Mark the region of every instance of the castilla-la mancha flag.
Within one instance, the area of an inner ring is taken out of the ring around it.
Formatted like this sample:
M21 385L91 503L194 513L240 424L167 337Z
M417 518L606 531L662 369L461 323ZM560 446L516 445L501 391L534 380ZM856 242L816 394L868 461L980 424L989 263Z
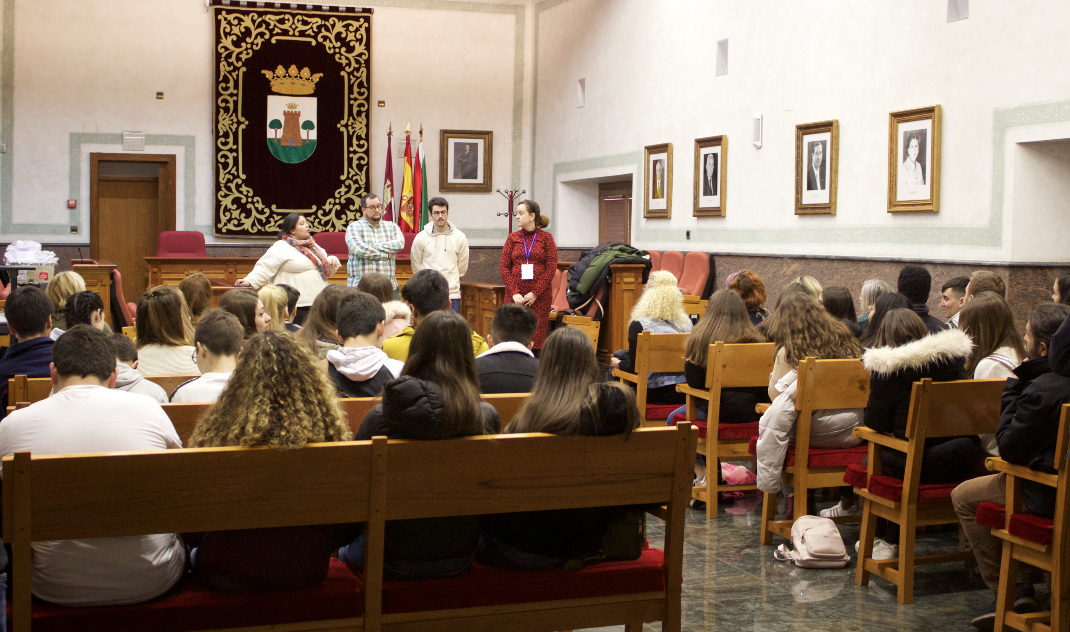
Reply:
M387 152L382 204L383 206L383 219L390 221L394 220L393 213L394 209L393 202L393 191L394 187L393 182L392 153L391 147L392 139L392 125L388 130L388 135Z
M416 232L414 219L413 180L413 170L411 149L410 128L407 124L406 132L405 159L403 184L399 209L398 225L403 232Z

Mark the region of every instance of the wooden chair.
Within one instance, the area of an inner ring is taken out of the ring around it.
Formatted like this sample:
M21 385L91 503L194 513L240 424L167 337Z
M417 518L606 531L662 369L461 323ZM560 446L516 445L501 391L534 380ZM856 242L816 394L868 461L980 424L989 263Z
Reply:
M860 359L820 360L808 357L799 366L795 409L798 413L795 443L789 450L781 476L782 482L794 488L795 499L791 515L779 521L773 519L776 512L776 494L764 494L761 529L761 544L770 545L774 533L790 540L792 526L798 517L807 513L808 490L841 486L848 464L861 463L867 454L865 447L820 449L810 447L812 417L815 412L832 409L864 409L868 404L870 385L870 375ZM837 522L858 522L858 516L847 516L833 519Z
M612 375L635 385L637 404L643 426L650 420L665 420L672 411L679 407L675 405L647 405L648 374L652 373L667 372L683 373L684 369L684 349L689 333L654 333L643 331L638 336L635 361L635 373L630 373L614 368Z
M33 614L44 616L57 629L157 629L177 618L187 621L204 616L204 628L292 631L313 629L378 630L382 593L383 494L386 474L386 439L381 437L371 442L309 445L301 449L219 448L82 455L37 456L24 451L3 459L4 493L3 539L12 545L13 630L30 632ZM220 597L186 581L148 605L114 606L103 608L63 608L31 600L31 543L36 541L344 523L367 522L369 548L362 584L337 560L332 561L327 580L315 588L300 591L222 596L227 607L221 608ZM276 621L279 599L287 603L289 621ZM291 623L304 615L315 623ZM134 624L124 613L137 612Z
M999 632L1007 627L1026 632L1045 630L1066 630L1070 625L1070 565L1065 557L1070 549L1070 512L1067 507L1070 500L1070 456L1067 451L1070 422L1070 403L1062 407L1055 452L1055 474L1033 470L1023 466L1010 464L1000 458L991 457L986 460L987 469L1006 475L1006 501L1002 528L993 528L992 533L1003 540L1003 552L997 605L995 631ZM1013 612L1014 594L1020 561L1051 573L1051 611L1023 614ZM1024 513L1021 485L1022 479L1056 488L1056 507L1053 519L1044 519Z
M707 358L706 389L694 389L685 384L677 385L677 390L687 395L687 419L700 428L697 452L705 457L707 468L706 485L692 487L692 497L706 503L707 518L716 517L717 494L729 491L756 490L757 485L726 485L719 482L718 471L721 460L731 461L756 460L748 451L750 439L758 433L758 422L739 424L719 424L721 393L723 388L767 387L776 352L776 345L772 343L728 344L717 342L709 346ZM691 421L696 419L696 404L698 399L706 400L708 404L707 422Z
M40 401L48 397L51 393L53 386L50 378L29 378L25 375L17 375L8 379L8 412L20 407Z
M11 346L10 339L10 334L0 335L0 347L7 348Z
M499 414L502 429L504 429L513 418L529 397L530 393L511 393L509 394L486 394L482 395L482 399L493 406Z
M199 377L199 375L187 375L169 374L167 375L153 375L145 376L145 379L154 383L162 387L169 396L179 386L185 382L193 379Z
M132 341L136 342L136 326L131 325L129 326L124 326L122 329L122 333Z
M868 462L864 480L854 486L864 504L855 584L867 586L871 572L898 586L897 599L900 604L913 603L914 567L921 565L966 560L972 556L972 552L957 552L920 556L914 554L916 528L922 526L960 523L951 502L951 492L958 483L920 485L925 439L995 433L998 422L1005 379L938 382L926 378L913 384L905 440L877 432L867 427L854 428L854 435L869 442ZM875 560L871 557L877 517L897 523L901 528L898 559ZM906 453L905 472L902 479L881 475L880 452L884 448Z
M701 300L699 296L689 295L684 295L684 311L689 316L697 316L701 317L705 312L708 300Z

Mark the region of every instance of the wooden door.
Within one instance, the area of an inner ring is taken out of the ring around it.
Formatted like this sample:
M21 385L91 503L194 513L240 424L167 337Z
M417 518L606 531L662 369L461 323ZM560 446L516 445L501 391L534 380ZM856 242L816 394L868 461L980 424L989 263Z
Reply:
M603 183L599 185L599 243L618 242L630 244L631 228L631 213L632 181Z
M175 155L91 154L91 208L90 212L91 258L114 263L121 274L124 298L128 301L136 303L147 287L148 268L144 258L156 256L158 236L162 231L175 229Z

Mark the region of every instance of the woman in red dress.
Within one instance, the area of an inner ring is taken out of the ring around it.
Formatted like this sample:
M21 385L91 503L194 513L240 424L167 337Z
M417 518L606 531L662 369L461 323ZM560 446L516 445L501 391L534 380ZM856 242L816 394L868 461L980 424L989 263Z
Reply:
M549 225L549 219L542 215L538 204L530 200L525 200L517 206L516 216L521 229L509 235L504 245L501 260L501 273L505 287L505 302L529 305L538 318L538 325L532 341L534 349L541 349L547 332L549 314L552 301L552 284L557 262L557 248L552 235L543 230Z

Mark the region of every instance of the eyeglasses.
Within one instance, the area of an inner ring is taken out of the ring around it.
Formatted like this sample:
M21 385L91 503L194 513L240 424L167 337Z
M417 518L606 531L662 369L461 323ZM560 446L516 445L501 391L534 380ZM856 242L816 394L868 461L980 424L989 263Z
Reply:
M448 211L433 211L429 214L432 216L444 216L448 215Z
M381 204L375 206L361 207L367 210L373 210L371 211L378 210L382 210L383 206Z

